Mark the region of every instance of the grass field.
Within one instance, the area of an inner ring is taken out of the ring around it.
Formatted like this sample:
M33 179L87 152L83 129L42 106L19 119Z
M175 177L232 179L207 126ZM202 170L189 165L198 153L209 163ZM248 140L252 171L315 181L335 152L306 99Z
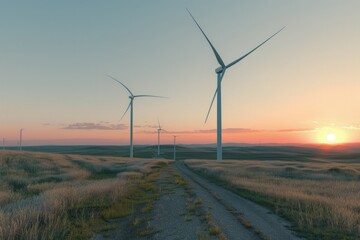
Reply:
M40 147L26 147L26 152L7 150L0 151L0 239L86 239L100 231L104 220L120 217L125 217L134 213L137 204L151 207L154 194L148 194L153 187L151 182L158 170L167 160L150 159L156 149L151 146L137 146L134 156L150 158L138 158L130 161L126 158L110 156L127 156L129 147L103 146L42 146ZM226 146L224 150L224 157L231 160L216 161L210 160L186 160L186 164L197 172L255 202L264 205L276 213L291 221L295 229L310 239L360 239L360 155L359 146L351 147L336 146L323 148L280 146ZM178 159L195 158L215 158L215 148L207 146L178 146ZM173 154L171 146L162 146L162 157L171 159ZM46 151L50 153L40 153L34 151Z
M331 146L327 145L280 146L256 145L236 145L224 144L223 149L223 159L260 160L292 160L307 161L315 158L339 160L360 159L360 144L335 145ZM22 149L26 151L43 152L69 154L117 157L129 157L129 146L88 146L26 146ZM177 160L194 159L216 159L216 145L177 145L176 150ZM153 145L139 145L134 147L134 157L141 158L154 158L157 154L157 146ZM173 145L161 145L161 158L169 159L173 159ZM16 147L9 147L10 150L16 150Z
M28 152L10 151L0 151L0 239L86 239L93 235L99 228L104 220L127 215L133 210L134 204L126 198L130 195L140 194L139 190L133 187L141 183L147 187L141 179L150 175L165 163L161 161L142 159L135 159L130 162L126 159L111 157L102 157Z
M282 215L293 223L296 229L311 239L360 239L360 160L327 160L315 159L311 161L307 160L283 160L279 161L273 160L233 160L215 161L193 160L186 161L187 165L192 169L249 199L268 207L278 214Z

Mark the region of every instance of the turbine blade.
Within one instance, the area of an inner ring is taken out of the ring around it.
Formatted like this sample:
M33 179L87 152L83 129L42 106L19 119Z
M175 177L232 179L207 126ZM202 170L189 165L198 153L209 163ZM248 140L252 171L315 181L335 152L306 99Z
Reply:
M163 98L167 98L167 97L152 95L133 95L134 98L139 97L150 97Z
M127 87L121 82L113 77L109 75L106 75L111 78L123 86L131 95L132 96L134 96L132 92L130 91L128 87Z
M284 29L286 27L284 27L282 28L271 36L264 41L259 45L253 49L249 52L238 59L232 62L225 67L228 68L234 65L249 55L260 47L276 35Z
M205 124L207 122L209 115L213 105L215 98L217 94L218 89L216 89L216 90L213 97L208 111L205 121Z
M218 87L217 87L211 102L207 115L205 120L205 124L207 122L210 112L216 96L218 91ZM220 77L220 85L225 74L226 68L225 68L219 77Z
M158 121L158 125L159 127L157 128L161 130L161 128L160 124L159 119L157 119Z
M130 102L126 110L122 116L120 120L122 120L125 115L129 109L131 104L131 102Z
M225 67L225 65L219 54L215 48L206 35L198 23L193 16L190 11L186 8L186 9L198 27L208 42L212 49L219 64L223 67Z

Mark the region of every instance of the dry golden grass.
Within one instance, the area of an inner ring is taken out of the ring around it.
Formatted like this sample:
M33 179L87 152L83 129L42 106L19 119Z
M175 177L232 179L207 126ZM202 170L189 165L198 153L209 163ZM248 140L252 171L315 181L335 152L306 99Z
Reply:
M46 191L38 196L27 199L20 203L15 203L6 207L1 211L0 230L0 239L55 239L59 237L64 237L71 234L71 220L68 215L70 213L81 220L84 216L80 216L86 212L81 210L81 206L106 206L114 202L126 193L128 183L124 180L103 180L95 182L83 183L81 185L64 187ZM96 213L96 207L92 210ZM90 214L87 210L86 214Z
M0 151L0 239L87 239L95 232L93 226L99 223L101 212L112 207L117 202L128 194L129 188L136 183L135 179L139 179L146 174L150 173L154 168L166 163L152 160L142 159L129 160L125 158L105 157L92 157L88 156L8 151Z
M345 163L321 160L312 162L294 161L257 161L253 160L245 161L230 160L218 161L210 161L192 160L187 162L188 166L212 178L226 183L241 194L253 200L266 205L292 221L298 229L309 233L316 238L325 239L360 239L360 162Z

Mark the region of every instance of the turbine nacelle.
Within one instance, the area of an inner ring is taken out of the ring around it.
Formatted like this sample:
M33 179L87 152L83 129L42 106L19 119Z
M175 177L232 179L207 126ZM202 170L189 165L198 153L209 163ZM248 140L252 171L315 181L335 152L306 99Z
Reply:
M221 66L217 68L216 67L215 71L218 75L219 74L223 72L224 70L225 69Z

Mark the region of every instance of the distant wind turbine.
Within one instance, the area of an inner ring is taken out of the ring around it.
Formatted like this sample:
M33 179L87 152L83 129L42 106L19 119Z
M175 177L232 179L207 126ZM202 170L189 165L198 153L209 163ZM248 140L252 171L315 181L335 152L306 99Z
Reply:
M178 136L174 135L173 134L174 142L174 160L176 160L176 137Z
M158 121L158 127L157 131L158 135L158 157L160 157L160 136L161 132L163 129L161 127L159 120Z
M22 137L23 129L20 129L20 137L19 146L19 150L22 151Z
M285 28L285 26L264 41L256 47L241 57L226 65L223 61L219 54L202 29L198 23L188 9L186 9L206 39L212 50L217 60L220 65L215 71L217 75L217 87L211 102L206 118L205 123L206 123L210 113L215 98L217 95L217 160L222 160L222 127L221 94L221 83L224 76L226 70L232 66L239 62L256 50Z
M164 98L166 97L164 97L152 95L135 95L131 92L127 86L126 86L121 82L113 77L109 75L107 76L109 77L123 86L130 94L129 99L130 97L130 102L126 110L122 116L121 119L123 118L129 109L130 107L130 157L132 160L133 156L133 102L135 98L145 97Z

